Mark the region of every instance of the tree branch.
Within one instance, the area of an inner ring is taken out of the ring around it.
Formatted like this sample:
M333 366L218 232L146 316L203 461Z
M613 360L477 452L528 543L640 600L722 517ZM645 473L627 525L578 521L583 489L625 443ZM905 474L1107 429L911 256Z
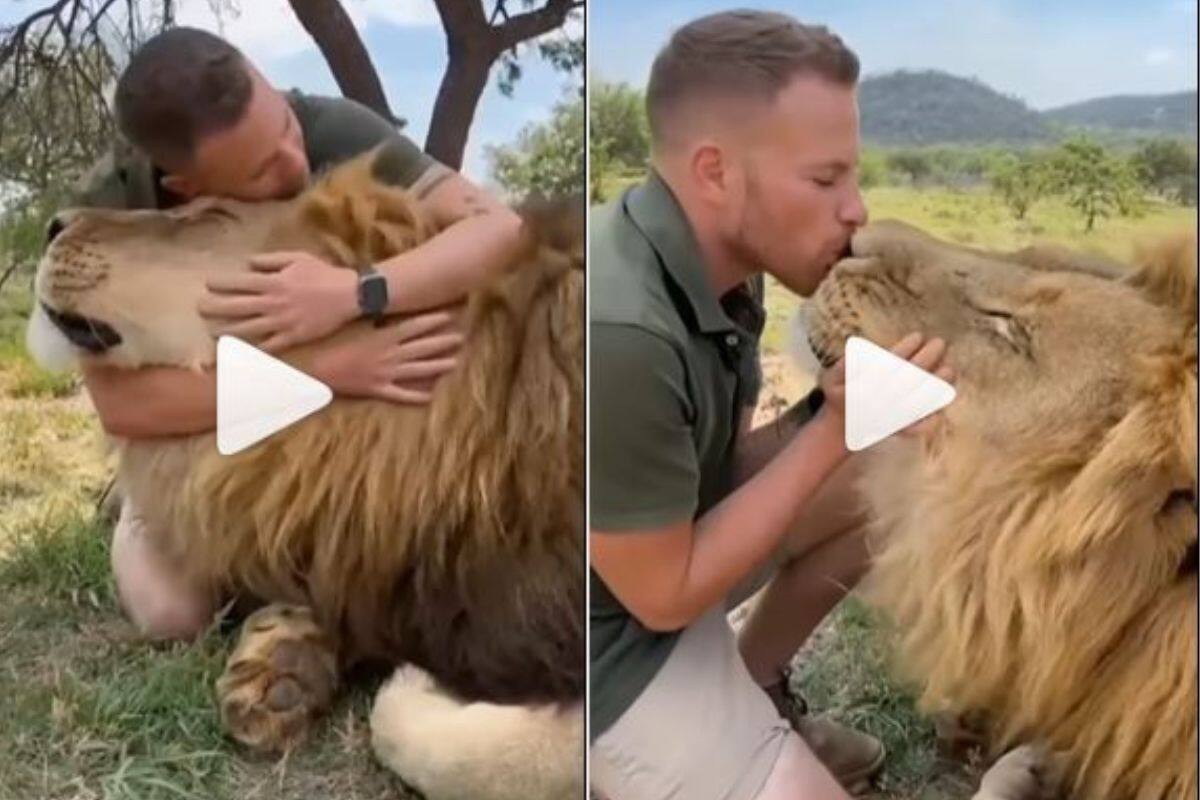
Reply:
M514 47L522 42L532 39L562 26L572 11L583 7L583 0L548 0L544 6L536 10L509 17L506 22L495 28L499 38L498 52Z

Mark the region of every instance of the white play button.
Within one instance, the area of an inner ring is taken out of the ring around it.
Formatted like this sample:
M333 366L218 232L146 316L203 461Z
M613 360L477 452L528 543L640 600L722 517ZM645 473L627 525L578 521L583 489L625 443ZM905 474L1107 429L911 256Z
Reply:
M850 336L845 347L845 375L846 397L845 440L847 448L852 451L863 450L946 406L955 399L956 393L952 385L865 339Z
M332 400L332 392L329 387L295 368L232 336L220 336L217 348L217 448L224 456L237 453L322 408Z

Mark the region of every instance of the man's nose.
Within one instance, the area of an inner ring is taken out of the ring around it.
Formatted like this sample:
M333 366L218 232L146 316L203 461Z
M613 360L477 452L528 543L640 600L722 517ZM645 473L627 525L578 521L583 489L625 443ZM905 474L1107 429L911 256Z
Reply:
M841 210L841 222L856 227L860 227L866 224L868 217L868 212L859 188L856 183L851 189L848 197Z

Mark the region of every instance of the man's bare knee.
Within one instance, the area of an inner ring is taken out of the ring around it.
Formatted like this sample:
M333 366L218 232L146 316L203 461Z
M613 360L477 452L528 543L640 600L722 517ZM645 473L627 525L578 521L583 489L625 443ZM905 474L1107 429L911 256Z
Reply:
M789 733L775 765L755 800L797 800L811 798L821 798L825 800L849 800L849 796L798 736Z
M158 551L148 535L144 524L126 502L113 534L111 561L120 602L128 617L143 635L153 639L194 639L207 629L215 612L215 597L176 570Z
M142 598L134 602L129 602L122 595L122 604L130 620L142 635L149 639L165 641L189 641L197 638L205 632L212 620L209 609L198 604L189 604L185 601L167 598Z

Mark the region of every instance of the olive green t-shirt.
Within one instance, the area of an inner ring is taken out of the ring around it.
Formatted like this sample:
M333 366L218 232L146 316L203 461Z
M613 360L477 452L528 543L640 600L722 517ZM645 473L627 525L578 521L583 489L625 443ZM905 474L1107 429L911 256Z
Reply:
M764 317L761 305L744 286L719 299L710 286L693 232L668 186L653 172L644 184L628 191L620 200L592 212L589 250L590 296L589 450L590 526L606 533L655 528L700 516L732 490L732 451L741 408L754 403L760 381L757 348ZM680 632L655 632L644 627L618 601L595 571L590 574L591 692L591 736L602 734L635 700L670 654Z
M286 95L302 131L310 169L314 175L389 141L396 156L389 163L389 178L404 189L412 186L435 161L380 115L363 105L350 99L313 96L294 90ZM168 208L182 201L161 186L162 171L124 140L118 140L110 151L95 164L81 180L70 205L79 206L134 209Z

